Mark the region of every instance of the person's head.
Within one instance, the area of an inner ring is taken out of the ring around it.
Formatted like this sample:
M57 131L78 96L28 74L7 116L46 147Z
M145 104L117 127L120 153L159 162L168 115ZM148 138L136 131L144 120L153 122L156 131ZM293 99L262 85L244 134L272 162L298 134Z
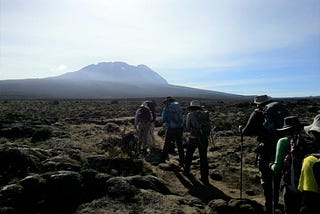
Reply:
M202 108L200 104L200 101L196 100L192 100L190 103L189 107L188 105L188 110L191 111L197 110L201 110Z
M270 100L270 99L267 95L263 94L265 95L259 95L255 96L253 102L252 100L252 104L257 106L258 107L263 106L269 102Z
M303 127L298 118L299 117L293 116L289 116L284 118L284 124L282 128L277 129L277 131L288 134L292 134L301 132Z
M146 101L143 101L141 105L139 106L142 107L147 107L148 109L148 105Z
M304 129L308 135L312 137L315 141L316 142L320 143L320 114L319 114L315 116L312 124L307 126L304 126Z
M165 105L166 105L171 102L174 102L176 100L170 96L169 96L165 98L163 102Z

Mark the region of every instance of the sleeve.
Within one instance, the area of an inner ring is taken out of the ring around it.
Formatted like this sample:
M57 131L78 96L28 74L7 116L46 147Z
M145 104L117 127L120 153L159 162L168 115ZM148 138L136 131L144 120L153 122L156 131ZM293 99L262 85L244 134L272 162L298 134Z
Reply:
M168 108L164 107L162 113L162 121L163 123L167 123L168 122L167 119L167 109Z
M151 122L154 121L154 117L150 109L149 108L150 120Z
M274 162L271 166L271 170L276 173L278 174L280 171L282 167L282 165L290 145L290 138L286 137L278 140L277 144L276 149L275 161Z
M139 109L138 109L135 114L135 126L137 126L139 121L138 120L138 113Z
M189 131L190 131L190 113L188 113L186 119L186 130Z

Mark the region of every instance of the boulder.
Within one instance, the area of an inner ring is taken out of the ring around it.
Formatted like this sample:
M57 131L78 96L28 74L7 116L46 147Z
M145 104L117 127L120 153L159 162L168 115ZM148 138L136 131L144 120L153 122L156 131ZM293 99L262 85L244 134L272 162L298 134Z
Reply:
M171 192L166 186L162 180L157 177L151 175L143 176L138 175L136 176L129 177L127 178L130 184L140 189L151 189L162 194L166 195L171 194Z
M45 180L46 178L46 197L44 203L45 213L73 213L77 208L80 203L82 194L82 177L79 173L71 171L59 171L53 172L46 173L42 175Z
M42 162L42 170L43 172L54 171L64 170L71 171L79 171L81 167L81 166L80 162L70 158L67 156L57 156L50 158Z
M112 198L116 198L119 200L127 201L128 200L132 198L138 193L138 189L129 183L127 179L124 177L113 177L115 178L110 178L107 182L108 191L108 195L112 197Z

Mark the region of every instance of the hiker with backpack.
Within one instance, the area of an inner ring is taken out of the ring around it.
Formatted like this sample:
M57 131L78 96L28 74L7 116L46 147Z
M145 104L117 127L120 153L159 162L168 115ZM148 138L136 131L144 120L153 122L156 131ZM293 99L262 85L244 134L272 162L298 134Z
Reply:
M302 193L302 199L300 211L300 214L309 214L314 213L315 210L319 210L320 194L320 113L314 119L312 124L304 127L305 132L311 137L314 145L313 150L310 155L304 158L301 170L301 174L299 180L298 190Z
M163 147L161 161L164 162L168 159L168 155L170 151L172 145L176 144L178 150L179 160L179 166L182 168L184 165L184 151L182 143L183 129L184 122L182 112L180 106L180 104L173 98L169 96L163 102L165 105L162 112L162 121L165 125L166 129L164 146Z
M242 136L257 136L257 142L258 142L256 151L257 153L257 158L256 158L260 175L260 179L265 199L265 209L267 214L271 214L278 205L279 194L280 180L281 180L279 176L274 176L272 171L270 170L269 165L274 160L276 144L279 137L278 133L276 132L276 128L282 127L284 117L288 116L288 111L283 105L278 102L273 101L266 95L258 95L254 97L252 104L257 106L251 114L247 122L246 126L240 129Z
M197 100L193 100L188 108L189 112L186 118L186 129L189 133L189 137L187 147L185 161L185 165L183 173L186 175L190 175L190 168L195 150L198 148L200 159L200 169L201 179L202 183L206 185L209 184L209 178L208 180L209 172L207 155L208 141L208 137L210 134L211 128L211 124L209 114L210 113L206 111L200 106L200 102Z
M150 133L150 129L152 120L153 119L152 114L146 102L143 102L138 109L135 114L135 129L137 130L138 134L138 140L137 147L135 152L138 154L143 153L143 155L147 155L147 150L150 146L150 143L148 142Z
M299 214L301 203L301 193L297 190L301 169L303 157L307 154L307 139L303 132L303 127L299 120L296 116L289 116L284 119L284 123L283 127L277 130L284 133L285 137L278 140L276 150L276 154L274 162L270 166L271 170L278 175L283 175L283 179L284 187L283 191L284 207L286 214Z

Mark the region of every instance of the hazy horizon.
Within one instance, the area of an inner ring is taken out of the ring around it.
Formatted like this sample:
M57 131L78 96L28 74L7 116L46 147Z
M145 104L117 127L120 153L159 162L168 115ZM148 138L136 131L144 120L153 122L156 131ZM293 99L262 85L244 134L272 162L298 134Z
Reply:
M230 0L223 1L211 0L192 1L164 0L159 1L137 0L74 0L36 1L0 0L0 80L13 79L41 78L55 76L79 70L88 65L103 62L122 61L134 66L144 64L163 77L171 84L244 95L267 94L273 97L303 97L320 95L320 87L318 83L320 79L320 1L316 0L297 1L287 0L276 1Z

